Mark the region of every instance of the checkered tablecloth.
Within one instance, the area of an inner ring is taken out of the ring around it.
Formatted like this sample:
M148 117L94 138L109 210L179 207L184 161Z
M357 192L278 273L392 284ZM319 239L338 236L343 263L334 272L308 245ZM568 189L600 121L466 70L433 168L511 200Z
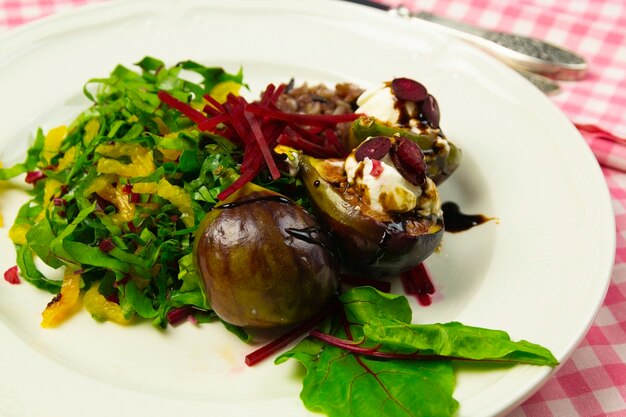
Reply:
M554 101L575 124L588 126L582 132L601 165L612 196L617 228L617 249L612 280L607 296L590 331L572 356L544 386L521 406L512 412L509 417L571 417L626 416L626 66L626 0L377 0L392 6L404 6L412 10L425 10L489 28L506 30L534 36L571 48L588 59L590 66L589 76L583 81L562 83L562 92L553 97ZM103 0L0 0L0 32L52 13Z

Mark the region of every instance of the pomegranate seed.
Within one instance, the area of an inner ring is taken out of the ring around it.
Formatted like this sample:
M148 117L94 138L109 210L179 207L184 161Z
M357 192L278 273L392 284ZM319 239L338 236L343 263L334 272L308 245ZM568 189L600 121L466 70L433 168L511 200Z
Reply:
M29 184L34 184L38 181L42 179L46 178L46 176L43 172L39 171L31 171L27 173L25 178L25 182Z
M20 280L17 265L14 266L5 271L4 276L5 281L6 281L11 284L15 285L20 284Z
M107 238L102 241L99 245L99 249L104 253L108 253L115 248L115 245L111 239Z

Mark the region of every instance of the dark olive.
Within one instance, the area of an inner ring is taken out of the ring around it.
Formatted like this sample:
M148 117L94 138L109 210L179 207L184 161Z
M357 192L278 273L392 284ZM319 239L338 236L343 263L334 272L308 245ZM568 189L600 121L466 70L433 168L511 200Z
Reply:
M337 263L329 249L328 237L321 231L315 218L291 200L279 194L249 183L217 206L205 216L196 235L194 250L196 264L204 284L208 301L218 316L225 321L238 326L266 328L291 324L307 319L323 308L336 293L338 282Z
M316 217L325 225L332 235L338 250L343 267L354 272L369 276L395 275L416 266L433 253L440 243L443 236L443 219L439 216L421 217L415 213L383 214L369 211L350 190L345 183L341 166L337 161L322 160L303 155L301 159L300 174L311 200Z

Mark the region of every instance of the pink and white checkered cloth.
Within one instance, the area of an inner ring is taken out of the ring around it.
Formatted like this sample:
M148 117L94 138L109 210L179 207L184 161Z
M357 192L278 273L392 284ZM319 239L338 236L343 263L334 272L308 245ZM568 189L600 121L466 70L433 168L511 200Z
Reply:
M603 171L612 196L617 226L617 251L611 285L604 303L592 327L584 340L558 372L534 395L508 417L626 417L626 67L626 0L377 0L392 6L404 6L412 10L424 10L488 28L505 30L538 37L571 48L588 59L590 66L589 76L581 82L562 82L562 93L553 97L554 101L573 122L580 125L590 147L603 167ZM0 32L46 15L100 0L0 0Z

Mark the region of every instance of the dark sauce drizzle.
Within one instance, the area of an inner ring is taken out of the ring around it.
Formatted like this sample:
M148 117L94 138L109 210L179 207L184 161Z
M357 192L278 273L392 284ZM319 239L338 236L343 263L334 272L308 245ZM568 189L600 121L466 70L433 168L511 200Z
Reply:
M331 247L322 239L320 239L320 233L321 229L320 226L310 226L305 228L300 229L296 228L286 228L285 231L286 233L295 238L303 241L307 243L321 246L323 248L328 250L330 254L334 257L334 253Z
M445 225L445 231L453 233L456 233L468 230L474 227L482 224L493 219L480 214L472 214L470 215L462 213L458 204L451 202L442 203L442 207Z
M214 209L231 209L245 205L261 201L270 201L277 202L285 204L295 204L293 201L285 197L277 195L272 195L270 196L266 196L254 198L223 204L219 206L215 206Z

